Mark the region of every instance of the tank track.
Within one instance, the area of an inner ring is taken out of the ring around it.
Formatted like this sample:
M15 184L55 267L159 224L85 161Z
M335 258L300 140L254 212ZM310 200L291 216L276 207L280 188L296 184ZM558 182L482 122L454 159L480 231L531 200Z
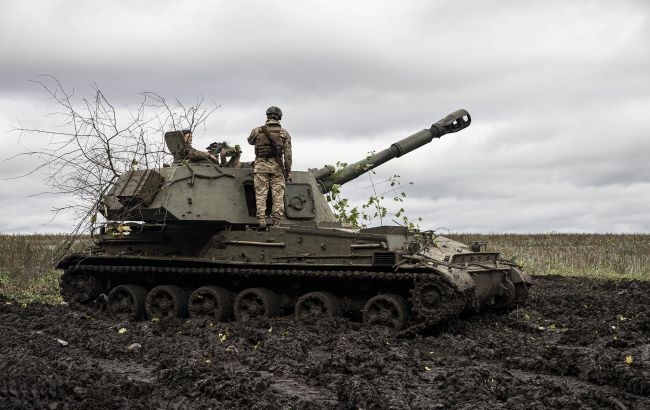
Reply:
M209 275L219 274L234 275L261 276L267 277L272 276L283 276L329 278L346 278L392 280L424 280L431 277L433 273L403 272L388 272L364 270L317 270L292 268L288 269L267 268L211 267L165 267L151 266L89 265L79 264L66 268L65 273L86 272L115 273L158 273L188 275L204 274Z
M209 267L189 267L173 266L84 264L80 263L66 267L61 283L65 287L65 278L78 273L121 274L152 274L181 275L221 275L251 278L257 277L264 278L274 277L292 278L345 279L409 283L410 295L408 299L411 306L410 319L407 327L399 333L405 334L414 333L453 319L467 308L471 295L464 292L460 292L442 278L433 272L388 272L384 271L351 269L347 270L331 270L266 267L245 267L231 266ZM441 296L440 301L434 306L427 306L426 299L424 292L432 288L438 289Z

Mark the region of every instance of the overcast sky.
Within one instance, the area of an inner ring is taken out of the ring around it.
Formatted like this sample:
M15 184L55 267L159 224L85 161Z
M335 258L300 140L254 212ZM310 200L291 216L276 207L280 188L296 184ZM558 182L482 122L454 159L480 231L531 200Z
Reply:
M208 119L204 133L195 138L195 147L226 139L245 147L244 161L254 156L244 140L252 128L263 123L266 107L277 104L284 112L283 125L293 137L295 171L340 161L353 162L431 124L457 108L467 108L473 119L469 129L447 136L378 169L375 181L399 173L407 194L406 211L411 218L423 217L422 228L445 228L454 232L650 232L650 2L644 0L592 1L241 1L28 1L0 0L0 233L68 232L74 224L65 215L52 219L50 209L66 199L48 195L32 196L48 190L39 174L8 180L28 170L33 163L5 159L47 142L46 138L10 132L15 127L55 129L61 122L49 114L59 109L34 81L42 74L52 74L77 95L92 95L95 83L115 106L122 109L137 105L144 90L189 103L201 98L220 107ZM370 195L370 179L363 177L345 187L344 196L359 200Z

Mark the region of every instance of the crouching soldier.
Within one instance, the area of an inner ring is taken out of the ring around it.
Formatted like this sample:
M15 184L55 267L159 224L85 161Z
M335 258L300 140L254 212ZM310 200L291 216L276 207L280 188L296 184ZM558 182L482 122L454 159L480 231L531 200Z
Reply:
M184 142L184 146L182 156L186 159L190 161L199 161L207 159L216 163L218 163L217 157L208 152L200 151L192 147L192 137L193 139L192 131L188 129L182 131Z

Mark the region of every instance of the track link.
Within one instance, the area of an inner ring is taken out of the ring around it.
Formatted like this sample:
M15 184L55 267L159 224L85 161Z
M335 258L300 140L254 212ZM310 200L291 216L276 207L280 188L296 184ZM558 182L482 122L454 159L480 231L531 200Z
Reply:
M400 333L417 332L452 319L459 315L467 306L468 295L458 291L441 277L430 271L424 272L389 272L373 270L333 270L284 268L223 266L217 267L186 267L178 266L122 265L86 264L80 263L66 267L64 277L80 273L117 275L124 274L163 274L195 276L200 275L222 275L249 278L270 278L268 277L305 279L312 278L347 280L351 279L373 281L408 283L411 294L409 300L412 314L408 327Z

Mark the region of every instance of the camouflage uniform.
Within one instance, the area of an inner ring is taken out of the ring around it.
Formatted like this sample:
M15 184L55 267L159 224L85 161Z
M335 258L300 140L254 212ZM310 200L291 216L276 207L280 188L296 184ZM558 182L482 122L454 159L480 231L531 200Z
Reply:
M271 217L275 225L283 218L284 210L285 177L288 177L292 163L291 135L281 126L279 121L274 119L268 119L263 127L258 127L252 130L248 140L251 145L255 145L256 157L253 170L256 201L257 217L260 225L265 225L266 201L269 189L271 190L272 202ZM273 146L278 147L281 152L275 152ZM265 127L269 134L263 132Z
M210 160L214 162L218 162L217 158L208 152L200 151L192 147L192 142L193 136L191 132L185 130L183 131L184 145L183 149L180 154L181 160L198 161L206 160Z
M188 147L184 158L190 161L195 161L210 160L214 162L217 162L217 158L210 154L206 152L200 151L194 148L190 147Z

